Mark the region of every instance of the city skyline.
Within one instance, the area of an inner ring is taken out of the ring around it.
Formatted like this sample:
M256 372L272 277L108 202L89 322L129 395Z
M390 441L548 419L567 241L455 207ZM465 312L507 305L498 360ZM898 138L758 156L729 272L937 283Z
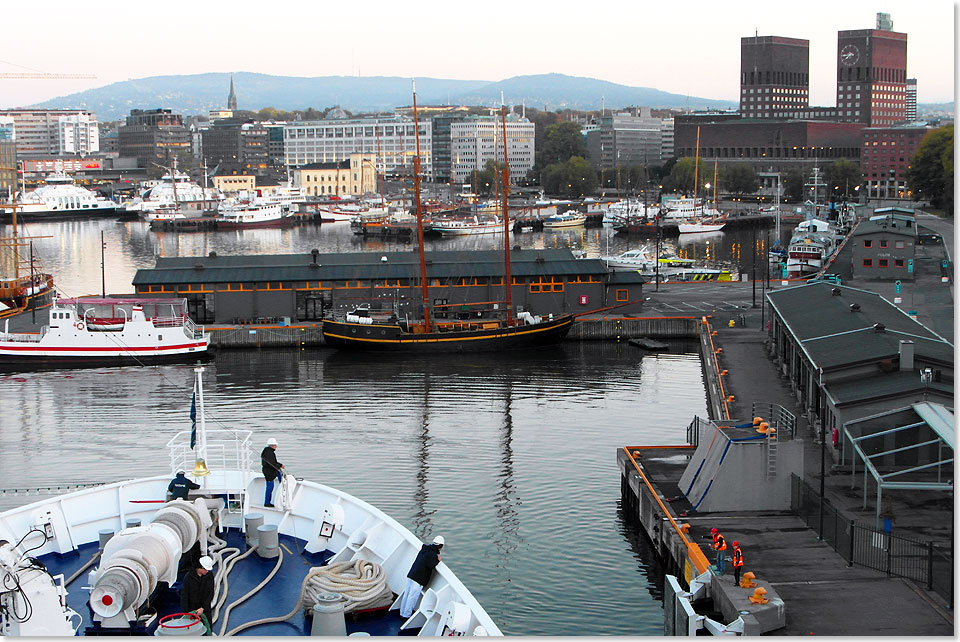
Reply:
M837 30L874 29L877 11L891 14L895 31L908 33L907 74L918 79L918 103L950 102L955 90L954 47L955 3L937 0L914 6L902 0L879 3L863 0L835 3L817 0L805 3L802 12L788 12L754 0L727 3L696 3L685 14L669 7L616 3L591 14L496 2L485 6L454 7L431 0L412 9L377 0L360 19L340 5L327 8L297 3L265 21L258 12L220 12L214 5L200 4L183 17L109 0L82 5L54 0L47 5L56 20L29 28L9 29L0 63L0 74L38 71L53 74L96 74L96 79L17 80L1 77L0 108L20 107L121 81L152 76L245 71L285 76L401 76L497 81L514 76L556 72L699 97L738 101L740 38L753 35L775 35L810 40L810 103L817 106L835 105ZM6 8L10 24L26 27L38 18L19 3ZM243 87L236 87L243 108Z

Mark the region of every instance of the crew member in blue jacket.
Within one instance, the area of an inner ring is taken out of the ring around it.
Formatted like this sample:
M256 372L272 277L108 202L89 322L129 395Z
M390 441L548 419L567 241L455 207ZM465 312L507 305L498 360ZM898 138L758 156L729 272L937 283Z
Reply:
M407 575L408 582L400 604L400 615L406 619L412 615L420 599L424 587L429 583L435 569L441 560L440 551L444 543L444 538L436 535L431 544L423 544Z
M196 490L201 488L201 486L187 479L184 471L178 471L175 477L168 486L168 491L171 495L171 500L178 499L188 500L189 490Z

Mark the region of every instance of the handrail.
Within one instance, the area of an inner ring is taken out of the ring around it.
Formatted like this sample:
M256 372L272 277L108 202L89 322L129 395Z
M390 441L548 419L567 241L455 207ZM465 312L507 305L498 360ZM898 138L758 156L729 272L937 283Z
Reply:
M716 371L718 383L724 408L725 419L729 420L731 418L728 401L728 397L724 388L723 381L719 365L719 361L716 357L717 352L713 340L711 327L705 315L702 319L702 323L707 329L707 336L709 340L711 353L713 356L713 363Z
M630 450L649 448L693 448L686 444L685 446L637 447L624 447L624 451L643 481L680 538L686 546L691 560L700 574L706 572L710 566L709 562L698 545L689 540L677 524L672 515L660 498Z

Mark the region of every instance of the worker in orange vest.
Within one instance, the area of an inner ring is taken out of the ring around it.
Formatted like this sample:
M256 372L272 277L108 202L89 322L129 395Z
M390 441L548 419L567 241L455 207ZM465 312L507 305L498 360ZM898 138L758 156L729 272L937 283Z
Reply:
M725 568L725 551L727 547L725 539L721 533L715 528L711 528L711 534L713 538L713 547L716 552L716 568L719 575L723 575Z
M739 585L740 581L740 575L743 564L743 554L738 541L734 541L732 544L733 547L732 552L732 563L735 575L735 585Z

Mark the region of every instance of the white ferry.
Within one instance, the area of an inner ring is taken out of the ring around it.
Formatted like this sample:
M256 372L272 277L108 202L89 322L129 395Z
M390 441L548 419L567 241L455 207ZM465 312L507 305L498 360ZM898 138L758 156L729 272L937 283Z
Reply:
M202 635L207 627L197 612L183 613L179 593L183 582L203 564L213 576L213 596L204 615L216 635L416 635L425 636L502 635L501 631L449 566L441 560L407 616L399 614L408 574L422 542L404 526L374 506L337 489L284 472L267 506L259 450L268 439L254 439L251 431L229 427L207 431L201 366L197 368L192 405L185 390L184 419L189 406L194 429L181 431L166 443L170 473L165 475L131 478L31 502L0 513L0 573L9 589L0 594L0 633L6 636L143 635ZM196 486L186 499L165 500L169 482L181 470ZM149 418L143 417L142 440L130 447L163 449L163 441L149 429Z
M48 323L37 333L15 333L9 331L9 319L5 320L3 330L0 334L0 365L67 365L140 364L195 359L205 355L209 346L209 336L187 316L185 299L154 300L115 298L85 298L81 299L58 299L49 309Z
M47 177L44 185L30 192L20 194L17 200L17 218L32 219L38 218L55 219L85 218L96 216L115 214L119 206L114 201L102 197L89 190L75 184L72 178L61 172L57 172ZM13 206L0 206L0 212L6 218L11 218Z

